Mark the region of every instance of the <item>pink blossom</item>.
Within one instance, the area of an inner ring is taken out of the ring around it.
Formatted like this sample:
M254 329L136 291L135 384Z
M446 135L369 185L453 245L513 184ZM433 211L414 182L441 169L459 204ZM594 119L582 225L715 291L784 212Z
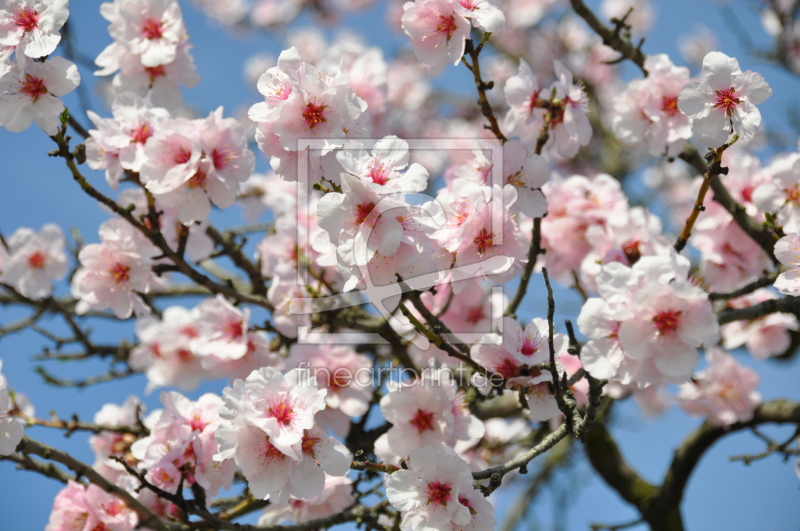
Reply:
M147 141L160 127L164 120L169 119L169 113L164 109L153 107L145 100L130 92L125 92L115 97L111 107L113 118L102 118L92 111L88 111L88 116L97 128L89 131L91 137L86 141L87 153L87 162L92 169L106 169L106 182L115 190L125 169L138 173L146 160L145 147Z
M132 349L129 361L132 368L146 373L148 381L148 390L163 386L173 386L185 391L195 389L200 381L211 376L202 366L201 359L192 347L192 343L200 334L198 323L199 312L197 308L190 311L178 306L170 306L163 313L163 321L151 316L138 319L136 326L136 333L140 343Z
M235 470L233 460L213 460L219 449L214 437L216 429L223 422L219 415L223 401L217 396L209 393L201 396L197 401L192 401L177 392L165 392L160 396L165 409L159 413L154 423L150 428L150 435L137 440L131 447L131 453L137 459L139 468L148 470L148 479L161 488L174 493L183 481L185 488L196 483L208 496L215 496L220 490L230 488Z
M776 223L782 226L785 232L791 233L800 231L800 153L783 153L776 156L766 170L766 176L762 171L760 183L753 183L753 189L751 189L751 201L761 212L769 212L775 217Z
M269 499L275 503L284 506L288 504L290 495L305 500L311 499L321 494L325 486L326 473L333 476L344 476L348 471L352 456L344 445L318 428L306 430L292 450L295 457L288 456L272 444L272 437L254 426L246 426L238 432L238 441L236 453L236 462L242 468L250 489L254 496L260 499Z
M451 449L440 445L432 448L418 448L412 452L409 461L410 469L398 471L385 477L386 495L393 507L402 512L404 526L415 531L429 529L453 529L453 524L464 527L473 522L471 498L463 494L474 491L469 465ZM462 503L462 498L467 504Z
M500 0L455 0L455 5L456 11L471 22L473 26L487 32L496 32L503 28L505 21L505 16L499 8Z
M94 74L101 76L107 76L119 71L112 79L111 86L116 93L130 91L141 97L146 97L156 106L175 110L182 104L182 96L179 86L190 88L195 86L199 81L193 58L189 53L191 46L185 41L177 47L176 59L171 63L155 67L147 67L142 64L139 56L131 53L115 41L105 49L95 60L96 64L102 68Z
M316 378L321 389L327 389L325 401L328 408L337 409L349 417L360 417L368 411L373 389L372 362L369 357L355 352L352 348L342 345L310 345L296 344L292 346L286 368L308 368Z
M451 446L460 440L467 440L482 436L484 432L483 424L468 412L447 368L438 372L425 374L413 384L389 382L389 392L380 401L381 411L388 422L394 424L387 433L378 438L375 444L375 453L385 460L394 461L398 458L409 456L416 447L437 447L444 443Z
M197 138L195 124L185 118L176 118L163 123L159 131L151 137L145 146L145 155L146 161L140 169L140 177L143 185L150 191L156 194L164 194L178 190L200 171L200 162L202 151Z
M553 85L555 96L563 102L563 109L550 124L554 132L558 155L565 158L570 158L576 155L580 147L588 145L592 135L592 129L588 119L589 105L588 97L583 86L574 83L572 73L560 61L555 61L555 72L557 81Z
M18 52L34 59L47 56L54 52L61 38L59 31L68 18L68 0L8 0L0 10L0 45L17 47Z
M429 66L432 75L438 75L447 63L458 64L464 53L466 39L469 37L470 23L463 15L464 8L456 8L456 2L449 0L416 0L412 2L406 2L403 7L402 25L404 32L410 37L412 47L417 58L423 64Z
M509 110L504 119L504 129L509 134L520 137L522 142L530 145L536 142L544 121L545 110L537 105L537 101L540 97L540 92L544 96L548 95L544 89L539 84L528 63L521 58L517 74L508 79L504 87L504 93Z
M142 65L152 68L171 63L175 60L178 44L186 37L180 8L176 0L116 0L112 3L104 3L101 7L101 15L110 22L109 33L117 41L123 43L130 52L140 56Z
M697 346L714 344L719 340L718 325L705 292L687 281L688 260L674 254L670 256L643 257L630 268L616 262L605 265L597 278L598 290L602 299L588 299L577 321L581 332L592 339L582 349L581 359L586 371L598 378L612 378L626 384L635 381L640 387L665 382L683 383L690 378L698 361Z
M423 192L427 186L428 176L427 170L418 163L414 163L409 166L409 151L407 142L394 136L389 136L375 143L369 153L363 144L353 141L346 143L343 149L337 153L336 157L346 172L362 180L369 188L382 195L394 193L412 193ZM404 174L399 173L408 166Z
M593 247L583 260L580 267L580 280L583 288L596 292L596 277L600 272L603 265L615 261L630 266L637 262L641 257L667 254L672 244L662 233L661 221L659 217L637 206L624 213L620 212L617 216L610 218L605 225L593 225L587 228L586 237Z
M207 298L198 305L197 329L201 332L192 342L193 349L201 356L214 356L221 359L237 359L243 357L247 351L247 337L250 308L242 310L235 307L220 294L213 298Z
M291 497L287 506L271 505L266 508L259 519L258 524L264 526L280 524L288 519L298 524L334 515L350 507L355 501L352 491L352 481L348 478L332 476L326 476L324 487L321 493L307 500Z
M692 246L701 251L700 273L709 289L721 292L729 291L742 286L754 280L771 267L771 260L760 246L744 232L735 220L725 211L719 207L715 213L709 212L696 225L691 241Z
M126 506L121 500L106 492L95 484L91 484L87 487L70 479L67 485L56 496L46 531L92 531L98 529L107 529L111 531L131 531L136 527L139 520L136 512Z
M61 57L53 57L42 63L26 59L15 62L7 73L0 78L0 124L10 131L15 132L25 131L33 121L49 135L55 135L60 125L60 115L64 109L63 103L59 98L73 91L80 83L80 74L75 64Z
M760 359L764 359L782 354L788 349L791 343L790 331L796 331L800 328L796 316L786 313L773 313L751 321L741 320L725 324L721 326L722 346L727 350L732 350L739 347L745 346L751 355ZM770 300L777 299L777 294L767 289L759 289L751 294L728 301L728 306L732 308L746 308Z
M242 422L257 428L268 436L271 444L282 454L298 460L300 455L295 447L301 441L304 431L313 428L314 415L325 407L326 390L317 388L316 380L307 369L293 369L284 375L278 370L272 367L265 367L248 375L243 388L235 382L233 390L242 389L226 401L222 414L223 418L238 411L242 418ZM236 428L222 424L216 435L224 439L230 436L225 431Z
M52 281L61 279L66 275L68 262L65 250L65 241L61 228L54 224L45 224L38 233L25 227L17 229L7 242L9 255L0 267L1 280L13 286L23 296L34 299L40 299L50 296L53 288Z
M776 258L783 264L787 266L787 270L781 273L776 280L774 285L781 293L789 295L797 295L800 291L800 235L796 234L790 234L780 239L775 245L774 250Z
M9 394L8 383L2 372L0 374L0 455L9 455L15 452L17 446L23 438L24 432L22 424L8 415L13 405ZM2 370L2 361L0 358L0 372Z
M761 395L756 389L761 381L756 372L737 363L733 357L720 349L711 347L706 349L706 359L709 365L707 369L698 373L693 381L682 385L676 398L679 405L688 413L694 416L705 416L713 426L728 426L738 422L746 422L752 419L755 409L762 403Z
M688 68L674 66L666 54L649 55L645 62L645 67L649 73L647 78L630 82L626 90L615 99L614 108L615 113L612 120L612 128L617 138L626 143L646 143L652 155L663 155L676 156L682 149L687 139L691 137L690 120L678 110L677 102L680 91L690 80Z
M704 147L717 148L724 144L733 132L745 141L750 140L755 134L761 122L761 114L755 106L762 103L772 95L772 90L760 74L751 71L741 72L737 60L719 52L711 52L703 59L703 80L690 83L681 90L678 102L679 109L692 120L692 130L694 138Z
M152 258L156 253L152 245L133 227L121 219L111 219L99 227L102 243L85 245L78 255L81 267L71 281L73 294L89 307L99 310L111 308L117 317L122 319L127 318L135 311L139 315L150 313L138 293L149 293L154 276L150 269Z

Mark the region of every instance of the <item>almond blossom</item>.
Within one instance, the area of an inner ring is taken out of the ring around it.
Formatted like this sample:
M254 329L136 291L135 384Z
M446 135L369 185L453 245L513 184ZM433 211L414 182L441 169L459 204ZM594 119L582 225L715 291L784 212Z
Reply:
M575 156L581 146L586 146L591 139L592 129L588 119L589 105L588 96L582 85L574 83L572 72L565 67L561 62L555 61L554 67L557 80L553 85L555 97L561 100L561 108L550 125L554 132L558 155L565 158L570 158Z
M251 491L257 499L269 499L275 503L284 506L288 504L290 496L305 500L312 499L321 494L325 486L326 474L334 476L344 476L348 471L352 457L346 447L334 438L328 436L317 427L305 431L293 450L295 457L285 454L272 444L272 437L254 426L247 426L239 431L237 440L236 461L243 471Z
M0 269L0 280L13 286L23 296L34 299L40 299L50 296L53 290L52 281L61 279L66 275L68 263L65 247L65 239L60 228L54 224L45 224L38 233L28 228L18 228L7 241L9 255Z
M679 110L692 119L692 133L696 141L706 148L718 148L726 142L733 132L741 139L747 141L753 138L761 122L761 114L755 106L762 103L772 95L772 90L760 74L750 71L742 72L737 60L719 52L710 52L703 60L703 79L688 84L681 90L678 101Z
M185 36L185 30L179 5L176 0L116 0L110 3L104 3L101 7L101 15L110 22L109 33L116 41L123 42L131 53L141 56L141 62L146 67L158 67L173 62L177 52L177 46Z
M749 354L758 359L764 359L782 354L789 349L791 342L790 331L800 331L800 324L795 316L788 313L772 313L751 321L743 320L734 321L721 326L722 346L727 350L732 350L745 345ZM728 301L728 308L746 308L770 300L777 299L777 294L767 289L760 289L750 294Z
M164 121L169 118L169 113L164 109L151 106L149 102L130 92L124 92L115 97L111 106L113 118L103 118L92 111L86 111L96 128L89 131L91 137L86 141L87 155L87 162L91 168L97 170L102 169L106 170L106 181L115 190L125 169L138 173L146 160L145 145L148 139L152 137Z
M284 506L276 505L271 505L266 508L259 519L258 524L263 526L280 524L288 519L297 524L331 516L340 512L351 506L356 500L352 493L352 481L346 477L326 476L323 490L320 494L305 500L291 496L288 505Z
M0 9L0 45L16 47L17 51L33 59L44 57L54 52L61 38L59 31L69 17L68 0L7 0Z
M470 32L470 22L464 17L465 11L472 15L473 11L452 0L417 0L403 4L402 26L404 31L410 38L412 47L417 58L421 63L429 67L432 75L439 75L447 63L458 64L464 54L465 44ZM496 17L491 17L487 20L481 18L479 23L483 24L487 22L494 27ZM490 16L494 11L488 11ZM488 1L483 3L490 6Z
M445 530L467 528L472 524L482 522L493 522L491 505L487 502L483 504L475 503L476 497L470 495L474 490L470 468L467 463L447 447L439 446L431 448L418 448L411 453L408 470L401 470L386 476L385 482L387 498L392 505L403 513L403 527L416 531L430 529Z
M409 166L409 151L407 142L394 136L389 136L376 142L369 153L363 144L353 141L346 143L343 149L337 153L336 157L346 172L359 178L369 187L377 193L383 195L394 193L412 193L423 192L427 186L428 178L428 171L420 164L414 163ZM398 173L407 167L405 173Z
M80 83L80 74L75 64L61 57L53 57L41 63L26 59L14 63L6 74L0 78L0 124L10 131L15 132L25 131L33 121L49 135L55 135L60 125L60 116L64 109L61 97L73 91Z
M387 384L389 391L380 401L381 411L388 422L393 425L386 434L380 436L375 443L375 453L383 460L394 462L399 458L409 456L415 448L426 447L438 447L443 443L451 446L460 440L467 440L482 436L484 432L483 423L474 417L464 405L463 396L456 389L455 382L450 376L449 370L443 370L426 373L412 384L391 381Z
M499 8L500 0L455 0L456 11L469 20L475 27L487 32L495 32L500 30L504 26L505 20L505 16Z
M9 394L8 384L4 375L0 372L0 451L0 455L9 455L15 452L16 448L22 439L24 434L23 426L18 420L7 415L14 405ZM0 371L2 370L2 359L0 359Z
M134 370L145 372L148 380L147 391L164 386L173 386L185 391L194 390L202 380L211 377L202 365L201 358L192 347L192 343L201 333L198 325L199 309L188 310L178 306L172 306L164 310L162 321L150 315L137 320L136 333L139 343L131 351L129 363Z
M117 317L122 319L127 318L135 311L137 315L148 314L149 310L145 305L139 294L148 292L153 284L153 274L149 268L156 253L155 248L132 226L121 219L117 218L105 222L100 228L101 243L85 245L78 255L81 267L72 279L72 293L85 305L85 309L91 308L101 310L111 308Z
M180 106L182 98L178 85L190 87L195 85L198 80L193 60L188 52L191 48L183 22L180 8L176 0L115 0L101 5L101 15L110 22L109 31L114 41L103 50L94 62L100 67L96 75L107 76L119 71L112 81L112 86L117 93L131 91L142 97L149 96L154 105L171 109Z
M316 380L307 369L292 369L284 375L278 370L272 367L265 367L250 373L243 385L235 382L233 390L241 389L241 396L228 395L232 398L226 402L221 415L225 418L231 415L237 415L244 424L252 426L265 433L276 450L292 459L299 459L301 455L296 446L302 440L304 431L313 428L314 415L325 407L326 390L317 388ZM228 440L231 430L237 431L236 425L228 426L222 424L217 433L218 439ZM227 446L223 446L220 451L224 451Z
M691 377L699 359L697 348L701 345L715 345L719 338L719 327L705 292L685 279L690 265L685 258L673 254L669 256L643 257L630 268L616 262L605 265L596 280L601 299L590 299L585 303L578 320L579 329L591 339L582 349L581 360L586 370L594 377L615 379L624 384L635 382L641 387L666 382L683 383Z
M783 294L792 295L797 295L800 291L800 235L794 233L785 236L776 242L774 249L776 258L784 265L787 266L786 271L781 272L774 284L775 288Z
M216 395L208 393L193 401L176 392L163 392L160 398L165 409L157 413L154 424L150 428L150 435L139 439L131 445L131 453L137 460L137 466L147 471L148 480L168 492L176 493L180 485L188 487L196 483L210 496L214 496L222 489L230 488L235 469L231 459L218 461L213 459L219 448L214 438L216 428L222 421L218 415L223 401Z
M626 90L615 99L614 108L615 112L612 121L612 129L617 138L626 143L645 143L653 156L661 155L676 156L682 150L686 140L691 137L690 120L678 110L678 99L680 91L690 80L689 70L684 67L676 67L665 53L646 57L644 68L649 72L645 79L631 81Z
M136 528L139 522L139 518L136 512L126 506L122 500L106 492L100 487L91 483L87 487L70 479L66 485L55 497L49 522L45 528L46 531L87 531L97 529L107 529L117 531L131 531Z
M732 356L717 348L706 348L706 359L709 365L707 369L698 373L692 382L683 384L676 398L679 405L688 413L694 416L705 416L713 426L727 426L739 422L746 422L752 419L756 408L762 403L761 395L756 389L761 381L755 371L739 364Z

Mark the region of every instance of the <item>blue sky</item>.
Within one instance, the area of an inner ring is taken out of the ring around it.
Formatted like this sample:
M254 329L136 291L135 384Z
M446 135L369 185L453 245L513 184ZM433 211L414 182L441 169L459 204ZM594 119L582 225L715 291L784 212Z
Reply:
M689 485L682 505L687 529L744 529L777 530L797 528L800 485L791 467L775 456L749 466L727 462L730 455L761 452L763 445L751 435L742 432L721 441L703 458ZM80 192L61 161L45 156L54 145L36 125L24 133L12 134L0 128L0 229L6 236L20 226L38 227L52 221L66 229L78 227L87 242L96 241L96 229L108 216ZM184 92L186 102L205 114L223 104L227 115L258 100L258 94L243 81L242 64L256 52L280 53L280 42L266 35L234 35L202 17L188 2L181 1L201 81L197 88ZM665 52L681 64L676 44L677 35L694 31L702 20L721 40L720 50L739 59L743 69L761 72L774 89L774 96L761 107L767 125L787 135L793 146L797 136L787 125L786 111L797 99L800 80L749 56L728 28L720 4L703 0L675 0L658 4L658 16L643 48L647 53ZM122 403L129 394L142 395L146 381L139 377L79 390L53 390L31 371L30 357L38 352L43 343L31 332L4 338L0 344L3 371L12 387L31 396L41 417L54 410L64 419L74 412L87 421L106 402ZM674 408L657 422L641 422L637 409L628 401L619 406L613 430L630 462L648 480L659 482L677 445L699 422ZM550 529L556 517L560 529L585 531L592 522L612 524L633 520L637 515L580 462L570 478L570 503L563 521L555 509L557 497L546 492L531 511L534 517L525 529ZM29 472L16 472L8 462L0 462L0 530L42 529L46 523L59 484ZM70 21L74 26L79 51L93 58L110 42L97 0L72 1ZM798 398L799 362L758 361L741 354L738 359L760 372L765 400L782 396ZM388 56L405 43L402 37L383 30L383 5L366 13L346 17L343 24L360 32L369 44L381 46ZM30 435L91 463L93 457L83 434L65 440L59 432L40 428L30 430ZM730 5L757 44L768 43L759 25L754 3L734 0ZM436 81L440 87L472 95L473 88L465 68L448 67ZM545 302L535 294L544 292L540 277L532 282L522 319L545 315ZM79 377L102 371L103 366L93 361L80 365L52 365L47 367L63 377ZM576 318L580 300L561 289L557 294L559 316ZM95 331L99 340L110 341L133 337L129 326L111 325ZM514 492L502 491L494 496L500 516ZM241 220L238 210L218 218L231 224ZM0 309L0 322L12 321L19 313ZM189 396L221 390L221 385L208 384ZM82 68L84 83L90 90L95 80L88 69ZM83 168L94 182L102 182L102 175ZM158 407L157 394L144 399L151 408ZM764 430L782 437L786 430ZM259 154L258 166L263 169L267 163ZM76 107L74 95L66 103ZM95 110L107 116L98 103Z

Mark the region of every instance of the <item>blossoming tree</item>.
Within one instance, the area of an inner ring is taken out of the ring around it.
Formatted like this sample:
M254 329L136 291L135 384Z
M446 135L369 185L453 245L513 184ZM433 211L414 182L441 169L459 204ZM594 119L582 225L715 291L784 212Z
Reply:
M47 134L64 171L56 186L79 186L86 206L98 203L108 217L87 240L52 223L0 234L0 303L24 316L0 326L0 338L26 330L48 341L39 360L111 360L107 372L68 381L49 368L37 368L49 385L80 388L126 378L139 382L142 396L159 389L162 408L147 412L140 396L120 397L98 407L91 423L65 410L41 417L10 374L0 375L0 459L65 484L52 503L47 531L312 530L347 525L390 531L513 529L543 484L574 460L578 446L595 473L639 514L634 522L594 526L598 529L646 526L654 530L682 530L682 498L693 470L715 441L746 429L758 436L763 452L734 458L743 462L799 454L800 396L776 397L752 367L794 357L800 345L800 152L767 153L760 144L767 125L758 107L773 94L766 78L711 47L702 34L684 47L696 71L632 38L646 31L654 15L647 0L603 0L598 15L581 0L420 0L388 3L386 23L405 43L392 58L355 35L343 34L331 43L316 29L278 29L308 16L335 25L337 12L369 8L372 1L195 0L196 7L233 30L271 34L286 41L278 58L257 57L247 64L254 95L239 114L220 107L201 113L183 104L184 90L199 84L189 35L178 0L114 0L98 6L110 36L106 49L76 51L66 0L0 0L0 124L7 134ZM614 438L612 412L626 399L653 417L670 407L671 398L688 415L703 418L676 451L663 478L651 483L629 465ZM769 2L762 19L785 69L798 71L796 12ZM91 464L36 438L40 429L90 433ZM87 54L93 55L102 99L66 108L62 97L77 89L86 101ZM466 68L470 76L470 98L437 90L430 80ZM110 321L123 323L116 342L99 341L94 331ZM791 437L775 440L758 431L765 425L791 425ZM581 304L567 320L555 316L565 296ZM503 519L494 507L520 491L520 499ZM638 66L637 75L622 77L621 62ZM648 199L634 197L647 173Z

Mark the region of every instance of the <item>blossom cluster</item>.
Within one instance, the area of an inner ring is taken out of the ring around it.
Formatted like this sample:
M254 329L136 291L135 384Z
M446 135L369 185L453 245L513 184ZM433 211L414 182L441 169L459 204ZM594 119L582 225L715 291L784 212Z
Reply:
M375 493L387 498L369 523L407 531L491 530L496 522L489 494L515 477L513 470L484 482L488 467L507 464L563 421L561 434L592 426L601 388L606 401L633 396L646 414L658 414L668 407L668 385L679 386L673 400L687 413L724 428L751 421L762 400L757 373L728 353L742 346L759 361L786 353L800 327L796 315L777 313L719 324L721 317L800 293L800 147L763 163L751 153L761 122L760 106L773 92L763 77L718 51L695 55L703 67L698 77L662 53L640 62L646 77L623 83L610 49L568 15L536 27L557 1L415 0L392 6L389 17L411 51L393 58L347 32L331 41L317 29L291 31L278 58L255 56L245 68L258 100L234 118L217 108L206 115L182 107L182 90L199 82L178 0L115 0L100 6L113 41L94 61L108 81L110 117L89 110L84 149L68 150L67 127L83 130L59 100L81 82L76 65L53 54L68 14L66 0L0 1L0 125L19 132L35 121L58 145L78 181L110 216L98 229L98 242L69 247L58 225L19 229L0 241L0 289L13 300L65 317L73 332L93 317L131 320L135 341L121 345L113 360L146 377L146 394L162 387L161 408L148 414L139 397L99 408L90 442L98 474L164 521L190 522L222 492L247 484L243 499L269 502L258 523L307 522L346 512ZM128 530L147 525L138 512L93 483L70 481L55 499L47 530ZM261 27L293 21L303 9L321 11L331 2L194 0L198 7L225 24ZM708 149L708 174L698 177L671 162L653 170L648 181L672 218L660 218L623 179L644 156L690 158L692 141ZM12 394L0 374L0 455L13 454L23 437L22 421L37 424L22 395ZM479 109L444 100L428 79L463 61L476 80ZM551 278L581 297L576 336L562 333L557 319L543 318ZM654 17L648 1L604 0L600 10L635 34L646 29ZM216 211L242 205L247 220L268 222L222 233ZM686 223L693 252L681 254L670 234ZM224 378L224 389L190 398L171 389L190 392ZM59 346L78 344L94 355L88 333L71 340L54 336ZM748 235L754 228L776 234L774 249ZM616 139L638 154L608 162L606 150L622 151ZM367 7L371 1L337 0L342 11ZM542 272L548 292L528 283ZM67 278L71 290L59 292L54 282ZM105 175L81 176L83 164Z

